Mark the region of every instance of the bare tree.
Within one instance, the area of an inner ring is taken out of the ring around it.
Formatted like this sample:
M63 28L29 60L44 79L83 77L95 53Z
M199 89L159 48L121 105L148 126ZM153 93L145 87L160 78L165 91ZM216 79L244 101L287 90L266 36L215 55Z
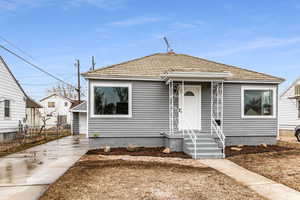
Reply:
M72 86L63 84L58 84L54 86L50 89L47 89L46 91L48 95L52 94L56 94L72 99L77 99L78 95L77 92Z
M47 125L47 121L51 119L55 113L57 111L53 111L49 113L46 113L45 110L41 116L41 120L43 124L42 125L40 129L39 134L41 134L43 130L45 130Z

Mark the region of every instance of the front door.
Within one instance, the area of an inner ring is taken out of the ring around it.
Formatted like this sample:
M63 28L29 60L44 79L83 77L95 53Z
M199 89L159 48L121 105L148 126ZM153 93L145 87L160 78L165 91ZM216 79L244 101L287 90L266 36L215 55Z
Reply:
M199 86L185 86L184 89L184 95L182 95L182 90L180 90L179 103L180 110L179 119L179 126L180 130L187 129L201 130L201 87Z

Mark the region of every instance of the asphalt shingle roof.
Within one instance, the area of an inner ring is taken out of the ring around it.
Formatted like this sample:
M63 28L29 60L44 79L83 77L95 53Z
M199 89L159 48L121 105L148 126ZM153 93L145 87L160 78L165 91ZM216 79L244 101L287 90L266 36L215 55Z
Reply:
M232 76L227 80L248 80L275 81L280 82L284 81L284 79L277 77L253 71L229 65L219 63L196 57L183 54L169 53L158 53L128 61L102 68L90 71L82 74L85 77L129 77L160 78L162 74L169 72L231 72Z

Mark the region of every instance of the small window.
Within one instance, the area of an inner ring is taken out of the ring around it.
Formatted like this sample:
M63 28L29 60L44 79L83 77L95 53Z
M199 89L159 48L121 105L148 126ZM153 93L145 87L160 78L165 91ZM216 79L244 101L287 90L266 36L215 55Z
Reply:
M68 102L64 102L64 106L67 107L68 106Z
M195 96L193 92L189 91L185 92L184 96Z
M54 108L55 106L55 102L48 102L48 108Z
M6 118L10 117L10 100L4 100L4 117L8 117Z
M260 88L256 89L248 88L244 88L243 92L242 93L243 97L242 108L242 113L244 117L275 117L275 106L276 108L275 100L276 96L275 95L275 89L273 88L268 89L267 87L266 89Z
M66 124L67 122L67 116L65 115L59 115L58 118L58 124L63 125L61 124Z

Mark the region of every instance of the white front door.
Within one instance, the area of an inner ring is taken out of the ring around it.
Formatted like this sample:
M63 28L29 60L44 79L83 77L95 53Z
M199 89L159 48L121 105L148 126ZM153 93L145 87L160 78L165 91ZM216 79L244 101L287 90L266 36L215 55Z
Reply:
M180 130L185 129L189 129L200 130L201 128L201 87L199 86L185 86L184 89L184 95L182 95L182 90L180 90L179 103L180 110L179 119L179 128Z
M87 132L87 113L79 113L79 133L82 134L86 134Z

